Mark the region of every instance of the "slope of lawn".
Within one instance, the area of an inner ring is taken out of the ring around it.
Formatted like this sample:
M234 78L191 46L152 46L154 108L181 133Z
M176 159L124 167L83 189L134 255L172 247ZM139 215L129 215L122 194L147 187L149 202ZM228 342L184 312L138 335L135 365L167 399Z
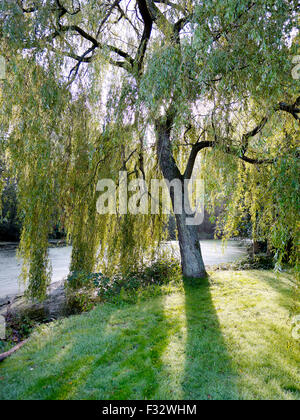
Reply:
M107 304L98 307L92 312L44 326L34 333L29 342L23 349L0 365L0 399L295 399L300 400L300 343L292 338L291 313L300 309L295 300L292 276L265 271L250 271L246 272L220 272L212 273L208 282L199 286L178 287L160 296L143 301L135 305L119 306Z

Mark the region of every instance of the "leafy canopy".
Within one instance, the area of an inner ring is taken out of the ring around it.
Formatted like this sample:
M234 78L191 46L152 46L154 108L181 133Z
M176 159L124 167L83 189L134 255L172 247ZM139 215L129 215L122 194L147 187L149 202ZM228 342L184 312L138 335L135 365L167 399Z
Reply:
M292 261L297 259L297 216L299 209L298 161L299 119L299 82L291 77L292 57L297 54L297 0L222 0L206 1L180 0L176 2L147 0L86 1L60 0L10 1L5 0L0 5L1 53L7 60L7 79L1 84L1 157L5 162L5 171L1 177L15 177L18 181L19 212L24 223L20 251L24 261L24 278L29 280L29 295L43 299L50 276L47 243L53 217L60 221L73 244L72 269L91 271L98 265L104 265L107 272L132 268L154 251L165 235L163 215L132 216L128 215L99 216L96 212L96 185L99 178L118 179L119 170L128 169L131 178L144 178L149 184L151 177L161 176L155 150L155 122L172 114L171 150L183 177L191 177L198 154L201 150L201 170L206 182L209 208L223 205L227 210L225 219L220 220L220 228L226 236L235 235L240 224L250 215L253 238L267 238L276 251L279 261L285 257L288 244L292 243Z

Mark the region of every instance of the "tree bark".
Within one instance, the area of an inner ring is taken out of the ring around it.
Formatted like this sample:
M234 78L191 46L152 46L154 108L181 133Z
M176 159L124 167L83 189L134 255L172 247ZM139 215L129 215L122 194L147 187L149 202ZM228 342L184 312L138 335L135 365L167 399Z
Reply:
M182 206L183 210L182 214L175 214L181 258L182 271L185 279L197 279L206 277L207 274L203 260L199 238L198 226L190 225L187 224L187 218L192 216L185 214L184 203L184 194L187 193L184 189L184 177L179 170L172 153L171 138L171 127L172 121L169 119L166 120L160 119L156 121L157 150L158 161L164 177L169 183L178 178L181 181L183 186L182 191ZM174 192L172 189L170 193L172 204L174 210ZM186 196L186 203L188 202Z
M176 221L178 233L178 237L181 256L181 261L183 276L188 279L197 279L206 277L207 273L206 274L205 266L203 261L200 243L199 238L198 226L188 226L186 223L187 216L184 214L180 215L176 215Z

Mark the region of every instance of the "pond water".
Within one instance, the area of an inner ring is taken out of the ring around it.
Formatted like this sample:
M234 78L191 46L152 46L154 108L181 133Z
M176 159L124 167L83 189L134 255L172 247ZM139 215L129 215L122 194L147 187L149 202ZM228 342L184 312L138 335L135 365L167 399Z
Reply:
M0 247L0 298L5 296L19 293L24 291L24 286L19 284L18 280L21 270L21 262L16 257L16 247L7 245ZM222 241L212 240L201 241L203 258L206 265L212 265L226 263L235 261L246 255L246 244L238 241L228 241L225 249ZM49 252L52 265L52 282L56 282L61 280L68 275L72 247L61 247L59 248L50 248ZM179 255L178 245L175 241L169 244L176 255Z

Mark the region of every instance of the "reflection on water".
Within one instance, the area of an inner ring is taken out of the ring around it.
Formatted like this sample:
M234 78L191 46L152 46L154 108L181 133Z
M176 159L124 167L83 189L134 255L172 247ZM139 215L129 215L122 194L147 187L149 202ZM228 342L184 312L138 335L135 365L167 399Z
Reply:
M21 270L21 262L16 259L16 250L11 248L0 248L0 297L4 297L7 295L15 294L24 290L24 286L18 284L18 280ZM201 241L203 258L206 265L211 265L232 262L242 257L246 254L246 246L237 241L228 241L226 247L224 248L222 241L210 240L205 241ZM62 248L51 248L49 252L53 270L52 279L53 282L59 281L66 277L69 269L71 254L71 247L64 247ZM171 247L174 254L179 256L179 250L177 242L171 242Z

